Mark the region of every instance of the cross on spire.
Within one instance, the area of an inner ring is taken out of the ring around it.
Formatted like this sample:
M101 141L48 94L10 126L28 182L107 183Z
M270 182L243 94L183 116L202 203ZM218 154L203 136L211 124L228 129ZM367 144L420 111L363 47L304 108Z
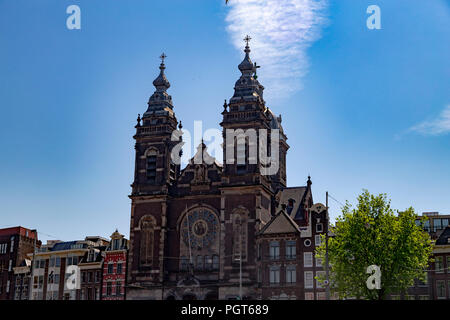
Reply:
M252 38L251 37L247 35L243 40L246 42L246 46L248 46L249 42Z
M160 57L160 58L162 62L163 65L164 63L164 61L167 56L165 53L162 53Z

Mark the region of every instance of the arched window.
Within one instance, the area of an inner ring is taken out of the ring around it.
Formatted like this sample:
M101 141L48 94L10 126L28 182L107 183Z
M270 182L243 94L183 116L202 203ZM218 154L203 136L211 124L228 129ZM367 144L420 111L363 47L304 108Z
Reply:
M155 224L156 226L155 219L151 216L145 216L141 219L140 224L141 235L140 244L140 264L147 265L151 264L153 261L154 236Z
M234 260L238 260L242 258L242 260L246 260L247 256L247 217L246 212L236 212L233 217L233 256Z

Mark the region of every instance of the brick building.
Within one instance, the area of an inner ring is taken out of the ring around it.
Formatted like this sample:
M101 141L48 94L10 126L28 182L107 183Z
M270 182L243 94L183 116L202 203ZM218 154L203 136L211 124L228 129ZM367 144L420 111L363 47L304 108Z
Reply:
M80 289L77 293L77 300L101 300L103 266L105 255L105 251L110 241L100 237L87 237L86 240L90 241L96 245L90 246L88 250L80 260L78 264L81 276L81 284Z
M30 296L29 290L31 279L31 259L25 259L21 264L21 265L13 268L14 272L14 300L29 300Z
M27 257L27 254L33 252L35 244L38 248L41 243L37 240L38 236L36 231L19 226L10 228L0 229L0 300L14 300L15 279L14 268L22 265Z
M102 291L102 300L125 300L126 273L128 250L128 240L116 230L111 236L111 240L109 245L104 252L105 255L103 268Z
M314 245L317 223L324 227L328 222L309 213L313 204L310 178L306 186L292 189L286 187L286 156L289 146L281 124L281 116L277 116L267 107L263 97L264 88L257 79L256 73L257 67L251 60L247 37L244 60L238 65L241 75L235 84L233 97L223 105L221 126L223 130L224 146L231 146L234 153L231 160L220 164L208 153L206 145L202 142L197 148L197 152L184 169L171 156L179 153L179 140L172 138L180 134L182 125L176 118L171 96L166 92L170 85L165 75L164 54L160 68L160 73L153 83L157 91L149 98L147 111L137 121L135 138L135 171L131 197L130 245L127 276L127 299L235 299L239 296L252 299L271 296L272 292L258 285L258 266L265 282L267 271L272 265L257 260L257 249L258 241L265 249L273 234L267 234L270 227L265 228L270 222L273 226L289 216L291 227L276 235L275 239L280 239L280 246L286 246L287 241L295 241L298 252L295 260L297 264L295 284L289 284L287 295L300 299L316 297L322 298L321 290L314 285L305 296L303 277L308 277L306 282L310 287L311 277L321 267L304 267L304 258L309 259ZM278 132L280 142L274 146L267 147L267 154L279 153L279 158L273 162L278 165L276 172L265 174L266 167L252 156L250 150L261 148L264 139L270 140ZM227 136L228 129L242 129L242 135ZM250 139L251 132L258 132L258 143ZM285 297L279 287L272 296ZM282 204L291 211L280 212ZM222 158L227 159L225 147Z
M441 215L437 212L425 212L416 220L416 224L422 226L426 232L430 234L431 239L435 241L432 258L436 262L430 262L429 268L425 271L425 281L415 280L413 286L409 288L405 294L394 294L390 295L390 299L397 300L397 299L408 300L430 300L449 299L450 283L450 274L449 270L450 262L450 244L448 243L450 215Z
M432 273L430 282L433 299L439 300L446 299L450 299L450 226L447 225L445 229L441 233L436 241L435 246L433 252L434 257L434 261L431 265Z

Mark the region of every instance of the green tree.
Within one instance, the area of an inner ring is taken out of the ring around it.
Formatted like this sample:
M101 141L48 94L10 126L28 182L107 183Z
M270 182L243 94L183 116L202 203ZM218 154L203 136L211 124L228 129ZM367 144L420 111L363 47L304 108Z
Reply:
M415 223L417 216L412 207L402 212L391 209L390 202L385 194L372 195L365 189L362 194L358 196L358 205L353 210L348 202L342 209L342 215L337 218L335 226L330 228L332 235L328 241L328 255L330 267L330 291L338 294L340 298L355 297L359 299L376 299L381 300L391 293L403 293L414 283L414 279L425 280L424 271L429 265L433 244L428 233ZM366 273L367 267L371 265L377 265L381 271L381 289L368 289L366 283L371 274ZM321 246L316 249L317 257L325 259L325 240L324 234ZM316 278L323 283L325 278Z

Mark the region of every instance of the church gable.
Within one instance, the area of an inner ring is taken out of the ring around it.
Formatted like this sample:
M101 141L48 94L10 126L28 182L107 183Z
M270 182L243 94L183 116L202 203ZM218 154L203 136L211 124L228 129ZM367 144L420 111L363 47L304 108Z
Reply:
M187 166L182 171L180 176L178 180L178 186L181 187L186 186L184 187L201 186L207 186L214 182L220 182L222 169L215 159L208 154L207 149L203 142L197 147L197 153L190 160Z
M297 224L283 211L281 211L274 217L273 217L271 221L261 230L260 234L265 235L269 234L288 233L298 233L299 231Z

